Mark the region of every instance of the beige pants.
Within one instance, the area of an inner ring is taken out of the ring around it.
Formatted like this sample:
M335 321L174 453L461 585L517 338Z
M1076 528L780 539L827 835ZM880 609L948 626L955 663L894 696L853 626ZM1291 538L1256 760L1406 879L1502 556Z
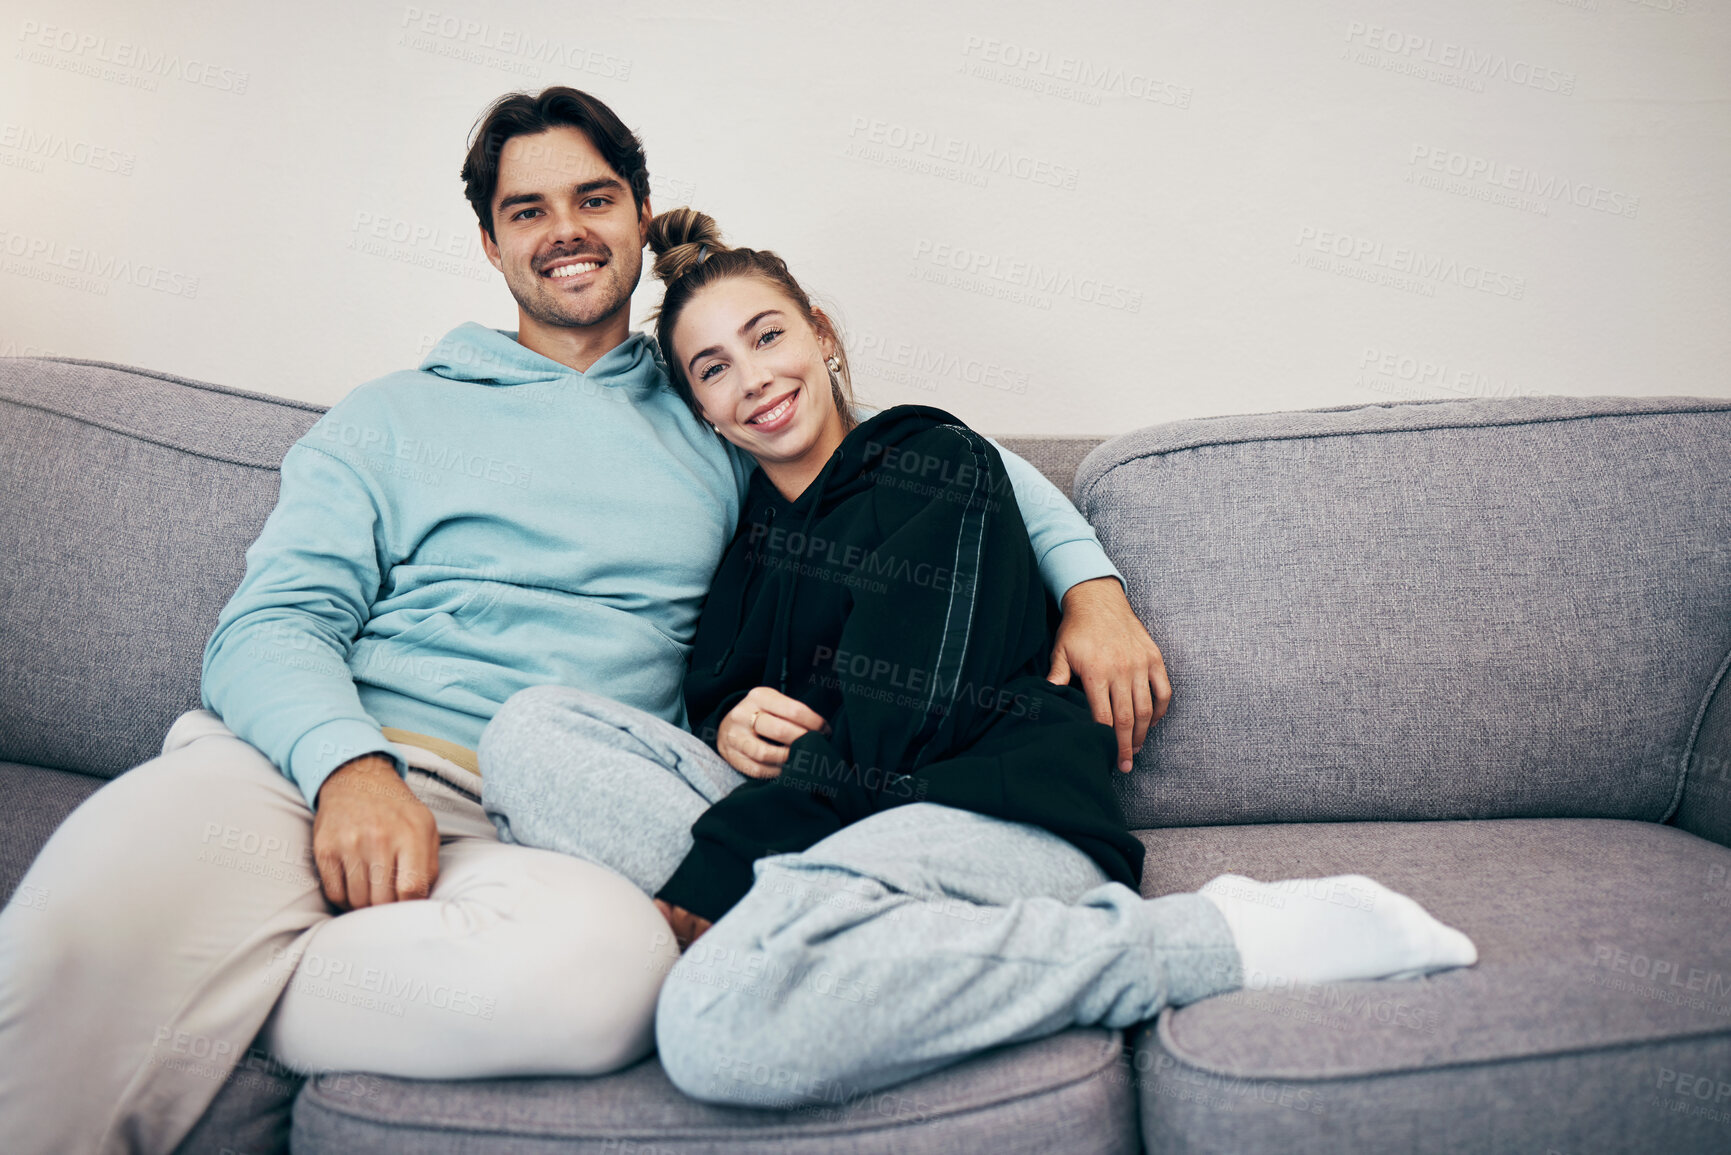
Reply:
M296 1071L353 1070L420 1078L602 1073L627 1065L651 1051L655 996L678 950L649 899L619 875L567 855L501 843L479 804L479 778L435 753L403 746L409 787L432 810L440 833L440 872L429 898L341 913L325 900L311 854L313 816L296 786L206 710L183 714L166 738L163 755L102 786L65 821L42 850L0 919L0 1151L7 1154L171 1152L197 1121L256 1037Z

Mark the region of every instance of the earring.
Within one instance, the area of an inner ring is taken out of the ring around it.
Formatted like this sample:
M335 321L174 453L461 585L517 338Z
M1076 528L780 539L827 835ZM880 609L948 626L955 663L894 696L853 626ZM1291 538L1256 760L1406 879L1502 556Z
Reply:
M838 373L841 367L841 363L838 357L832 355L826 361L826 366L831 373Z

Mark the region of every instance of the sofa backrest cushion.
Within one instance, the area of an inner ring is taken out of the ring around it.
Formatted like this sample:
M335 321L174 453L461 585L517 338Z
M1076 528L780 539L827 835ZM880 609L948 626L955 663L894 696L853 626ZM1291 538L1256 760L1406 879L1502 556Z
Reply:
M1019 456L1040 471L1063 495L1071 492L1078 467L1090 452L1106 439L1101 437L1048 436L995 436L994 440L1002 447Z
M0 552L0 759L111 776L156 755L172 718L198 704L202 652L219 612L244 573L244 554L276 502L281 456L323 411L313 406L100 363L30 358L0 359Z
M1185 421L1145 429L1102 444L1081 464L1074 491L1167 660L1175 699L1120 789L1135 827L1292 821L1588 816L1663 820L1679 805L1691 739L1731 643L1731 399L1548 396L1388 404Z

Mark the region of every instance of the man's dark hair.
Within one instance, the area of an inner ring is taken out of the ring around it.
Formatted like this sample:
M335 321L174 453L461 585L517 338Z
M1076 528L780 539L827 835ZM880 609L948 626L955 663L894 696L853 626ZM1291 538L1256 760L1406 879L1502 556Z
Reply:
M641 142L605 103L582 91L564 86L551 86L537 95L511 92L495 101L476 125L461 172L467 198L488 235L496 240L491 204L497 186L500 154L507 141L518 136L535 134L557 127L570 126L583 132L614 171L629 186L639 212L649 193L649 177Z

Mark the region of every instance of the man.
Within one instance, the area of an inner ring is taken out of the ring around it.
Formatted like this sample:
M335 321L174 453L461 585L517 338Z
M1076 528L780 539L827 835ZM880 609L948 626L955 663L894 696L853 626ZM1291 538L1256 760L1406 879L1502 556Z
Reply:
M204 654L203 709L179 718L158 757L100 789L58 829L24 880L56 896L50 910L0 914L0 1151L172 1151L191 1131L256 1036L297 1070L332 1067L430 1078L614 1070L648 1053L657 989L677 953L651 901L618 875L569 856L500 843L479 804L474 750L488 718L514 691L541 684L595 690L680 724L684 653L711 572L736 523L747 462L701 427L667 386L648 341L628 328L650 208L640 144L602 102L571 89L499 100L480 125L462 171L487 252L520 307L515 336L468 324L448 335L419 369L366 384L330 410L284 457L281 494ZM1081 679L1097 718L1114 725L1124 766L1171 696L1160 658L1086 523L1031 467L1006 455L1046 583L1065 608L1051 677ZM291 981L304 1013L280 1031L266 1019Z

